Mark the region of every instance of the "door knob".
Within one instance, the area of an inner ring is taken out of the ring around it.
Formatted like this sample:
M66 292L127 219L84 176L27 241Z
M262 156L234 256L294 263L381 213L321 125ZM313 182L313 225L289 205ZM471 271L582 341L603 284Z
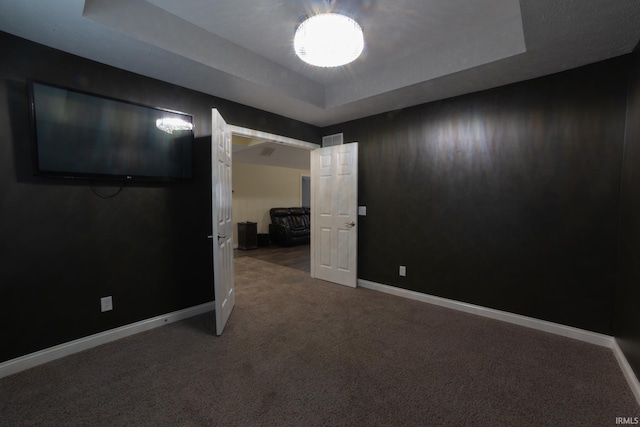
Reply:
M352 227L354 227L356 225L355 221L351 221L351 222L345 224Z

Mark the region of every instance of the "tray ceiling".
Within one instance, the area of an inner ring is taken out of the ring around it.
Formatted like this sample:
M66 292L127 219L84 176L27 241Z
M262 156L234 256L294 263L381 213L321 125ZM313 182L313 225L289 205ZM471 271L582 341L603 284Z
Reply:
M636 0L491 0L479 2L464 0L333 0L183 0L179 2L167 0L46 0L12 1L0 0L0 30L71 53L117 67L319 126L324 126L396 109L546 75L631 52L640 40L640 3ZM313 68L299 60L293 52L292 40L296 25L303 17L321 9L345 13L358 21L365 32L365 51L357 61L347 66L330 69Z

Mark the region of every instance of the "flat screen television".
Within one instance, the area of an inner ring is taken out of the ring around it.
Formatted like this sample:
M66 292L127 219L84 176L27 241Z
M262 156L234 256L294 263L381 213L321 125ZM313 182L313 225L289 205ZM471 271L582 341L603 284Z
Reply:
M157 182L185 181L192 178L193 153L193 117L188 114L152 107L39 82L33 80L28 82L33 136L35 174L44 176L93 180L98 179Z

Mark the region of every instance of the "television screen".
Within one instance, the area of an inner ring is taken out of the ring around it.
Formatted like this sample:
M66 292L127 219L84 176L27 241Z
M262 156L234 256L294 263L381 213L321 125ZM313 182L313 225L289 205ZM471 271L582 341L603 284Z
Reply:
M141 105L37 82L29 81L32 123L34 135L34 158L36 173L40 175L70 178L101 179L111 179L133 181L180 181L192 178L193 119L191 115Z

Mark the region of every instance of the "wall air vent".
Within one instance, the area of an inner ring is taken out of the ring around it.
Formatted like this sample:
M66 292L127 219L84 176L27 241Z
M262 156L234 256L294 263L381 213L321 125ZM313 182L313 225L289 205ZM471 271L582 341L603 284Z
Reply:
M275 150L275 148L271 147L264 147L261 152L260 155L266 157L268 157L272 155Z
M342 145L343 143L343 133L339 133L337 134L325 136L322 139L322 147L326 147L338 145Z

